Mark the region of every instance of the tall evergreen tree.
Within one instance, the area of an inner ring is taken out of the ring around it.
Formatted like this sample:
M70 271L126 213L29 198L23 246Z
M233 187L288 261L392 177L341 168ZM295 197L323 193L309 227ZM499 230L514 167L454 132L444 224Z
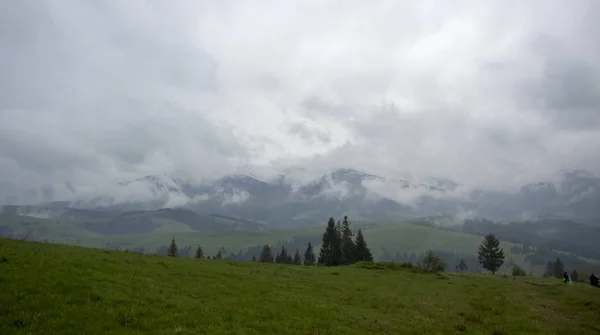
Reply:
M293 264L296 265L301 265L302 263L302 259L300 253L298 249L297 248L293 259Z
M318 262L320 265L329 266L338 265L333 263L335 262L334 255L334 250L337 245L335 241L336 239L336 228L334 219L331 217L328 222L326 229L323 235L322 240L320 252Z
M478 250L478 260L482 265L485 269L491 271L493 275L500 267L504 262L505 257L503 251L499 246L499 240L495 236L495 235L491 233L485 236L483 241Z
M315 265L316 257L311 243L309 241L307 247L307 248L305 251L304 256L304 260L303 264L306 265Z
M554 263L553 262L552 273L555 278L562 278L564 271L564 264L558 257Z
M343 259L342 240L342 233L341 222L338 220L336 225L334 239L332 239L333 263L335 266L344 264L343 263Z
M342 227L341 246L342 250L343 264L352 264L356 262L356 246L352 238L353 234L351 230L350 223L347 216L344 216L344 219L342 223Z
M203 258L203 250L201 246L196 247L195 258Z
M281 253L276 256L276 263L283 264L289 264L289 256L287 250L286 250L284 245L282 245Z
M464 259L461 259L460 263L457 265L457 269L461 271L462 272L463 272L468 269L468 268L465 262L464 263Z
M551 277L555 274L553 272L554 268L554 264L552 261L548 261L546 264L546 268L544 273L544 277Z
M176 243L174 238L172 238L172 241L167 251L167 256L172 257L179 257L179 251Z
M220 249L217 254L214 258L214 259L219 260L223 259L222 258L222 254Z
M369 261L367 262L373 261L373 257L370 250L367 245L367 244L365 240L361 229L359 229L357 233L355 242L356 250L356 261Z
M272 251L271 247L267 244L265 244L262 249L259 258L259 262L272 263L274 262Z
M251 259L252 262L256 262L256 258L254 254L252 257L252 261Z

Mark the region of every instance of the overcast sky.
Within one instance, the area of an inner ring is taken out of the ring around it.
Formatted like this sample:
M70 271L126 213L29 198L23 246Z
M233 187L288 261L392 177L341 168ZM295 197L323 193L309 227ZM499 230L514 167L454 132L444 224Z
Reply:
M0 1L0 184L3 194L21 194L30 187L49 198L80 187L112 183L150 174L168 173L196 179L225 173L246 164L297 164L310 167L352 167L375 173L438 176L477 186L514 185L548 177L561 169L580 168L600 172L600 52L600 0L547 1L382 1L273 1L36 0L32 1Z

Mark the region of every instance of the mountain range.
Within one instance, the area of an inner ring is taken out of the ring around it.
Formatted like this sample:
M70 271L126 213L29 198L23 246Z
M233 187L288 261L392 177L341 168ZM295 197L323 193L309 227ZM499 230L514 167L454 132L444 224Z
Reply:
M326 221L330 216L339 217L347 214L356 221L396 221L422 217L440 216L449 217L462 222L465 218L478 217L501 221L514 220L533 220L541 218L562 218L597 222L600 217L600 179L587 171L568 171L563 173L560 181L555 183L545 182L524 185L517 191L493 191L481 189L470 189L450 180L438 178L429 178L422 180L409 180L389 178L350 169L340 168L323 174L315 178L303 179L293 171L282 173L272 179L260 178L250 173L239 173L200 183L187 182L164 175L147 176L117 185L113 194L102 195L66 202L50 202L34 206L21 207L24 216L65 217L65 208L87 220L96 216L121 214L138 211L159 211L169 207L179 217L194 215L201 217L223 216L265 227L300 227ZM187 217L186 221L198 219ZM161 213L161 217L169 214Z

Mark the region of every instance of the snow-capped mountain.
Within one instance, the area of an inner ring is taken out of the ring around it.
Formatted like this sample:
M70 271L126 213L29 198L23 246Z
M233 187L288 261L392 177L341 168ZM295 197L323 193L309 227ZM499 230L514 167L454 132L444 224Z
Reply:
M398 220L415 217L436 215L455 216L469 215L501 220L531 218L545 216L583 219L590 218L600 218L600 178L582 171L565 172L562 180L558 183L543 182L525 185L516 193L467 189L452 181L438 178L414 179L403 179L389 178L349 169L336 169L318 176L307 177L306 171L299 169L284 171L272 178L259 177L255 174L242 171L221 178L200 183L193 183L164 176L148 176L119 184L118 193L89 197L70 203L68 207L121 211L130 210L154 210L162 208L186 208L201 214L220 214L267 223L272 226L294 226L313 223L333 215L350 214L358 220Z

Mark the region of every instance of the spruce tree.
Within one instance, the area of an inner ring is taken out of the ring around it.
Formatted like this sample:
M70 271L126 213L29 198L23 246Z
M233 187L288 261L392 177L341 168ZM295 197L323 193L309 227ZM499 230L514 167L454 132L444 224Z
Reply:
M256 262L256 258L254 254L251 261L253 262Z
M504 262L505 255L504 257L503 249L499 247L499 240L495 236L495 235L491 233L485 236L483 241L478 250L478 261L482 264L485 269L491 271L493 275L501 267Z
M555 262L553 264L552 273L555 278L562 278L564 271L564 264L558 257Z
M259 258L259 262L269 263L273 263L274 261L271 247L267 244L265 244L262 249Z
M280 254L276 256L276 263L283 264L288 264L289 262L289 256L286 249L285 250L285 246L282 245L282 248Z
M309 241L307 247L307 248L305 251L304 256L304 260L303 264L306 265L315 265L316 257L311 243Z
M373 261L373 257L370 250L367 245L367 244L365 240L361 229L359 229L357 233L355 242L356 250L356 261L365 261L369 262Z
M203 250L201 246L196 247L195 258L203 258Z
M219 260L223 259L222 258L222 254L220 249L217 254L214 258L214 259Z
M347 216L344 216L344 219L342 223L342 227L341 246L342 250L343 264L352 264L356 262L356 245L352 239L353 235L350 227L350 223Z
M335 230L335 237L332 241L333 261L333 265L337 266L338 265L342 265L343 263L342 237L342 232L341 223L338 219Z
M457 265L457 269L458 269L462 272L463 272L468 269L468 268L465 262L464 263L464 259L461 259L460 263Z
M336 241L336 228L334 219L331 217L328 222L326 229L323 235L322 240L318 263L325 266L330 266L334 265L334 249L336 246L335 239Z
M297 248L293 259L293 264L296 265L301 265L302 263L302 259L300 253L298 249Z
M172 257L179 257L179 251L176 243L174 238L172 238L172 241L167 251L167 256Z
M546 268L543 276L546 277L552 277L553 275L554 264L552 261L548 261L546 265Z

